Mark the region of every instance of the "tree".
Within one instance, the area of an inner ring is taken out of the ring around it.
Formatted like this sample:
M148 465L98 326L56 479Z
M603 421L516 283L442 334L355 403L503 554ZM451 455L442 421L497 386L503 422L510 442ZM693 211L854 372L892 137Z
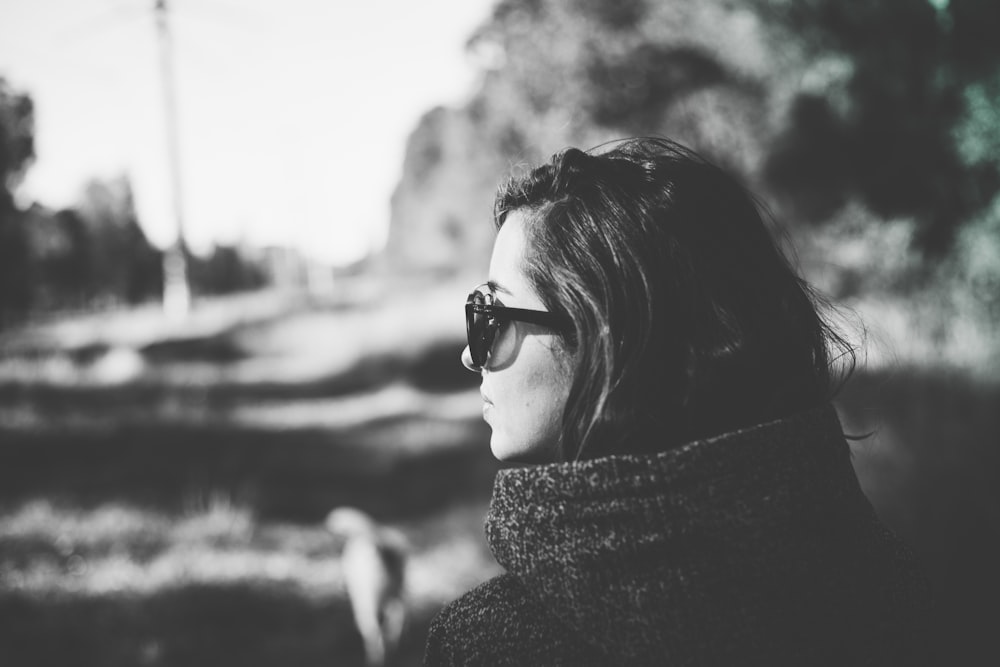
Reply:
M0 327L25 314L30 306L30 288L27 278L27 249L13 193L34 157L34 116L32 99L27 95L14 90L4 78L0 77Z
M454 236L476 252L449 252L480 263L481 238L492 232L481 222L488 210L456 210L443 175L458 173L465 202L487 200L496 178L512 165L535 162L568 145L585 147L628 135L655 134L673 137L738 173L792 225L827 225L848 202L861 206L869 225L906 218L914 223L913 246L930 265L942 262L959 229L989 209L1000 187L1000 43L989 26L1000 24L1000 3L992 0L711 0L671 3L640 0L499 0L491 16L469 40L469 50L483 65L482 84L468 106L426 119L413 135L415 154L434 153L450 157L427 166L414 159L405 165L401 189L420 180L430 187L409 189L404 205L394 208L393 233L411 219L447 225L449 220L469 221L472 232ZM453 144L458 137L476 147L472 158ZM495 169L487 178L471 175L484 167ZM435 202L450 202L447 216Z
M162 291L162 253L151 245L138 222L131 183L126 176L106 181L92 180L85 186L82 200L77 209L78 214L84 223L89 254L87 265L93 282L92 289L95 297L114 302L135 303L158 297Z
M963 0L941 1L890 0L844 2L840 0L756 0L758 11L768 13L770 30L784 37L800 34L805 56L812 60L838 58L845 64L846 76L840 101L822 90L799 92L792 102L788 125L781 131L767 166L770 183L806 220L823 221L848 197L857 197L882 218L909 216L918 224L914 242L927 255L941 257L949 248L959 228L988 206L1000 187L1000 152L986 148L997 143L995 128L992 139L980 140L1000 119L996 113L997 89L989 84L1000 72L1000 49L989 27L1000 23L1000 6L993 0Z

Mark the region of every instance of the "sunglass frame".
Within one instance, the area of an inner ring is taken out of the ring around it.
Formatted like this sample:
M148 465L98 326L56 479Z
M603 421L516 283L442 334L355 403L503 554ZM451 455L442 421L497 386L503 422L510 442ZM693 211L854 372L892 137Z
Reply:
M494 301L495 297L492 290L482 291L479 286L469 294L465 308L466 316L467 340L473 365L479 370L485 365L499 329L505 323L511 321L520 321L550 328L560 332L565 332L567 325L565 318L548 311L509 307L490 303L476 302L477 294ZM487 319L481 331L476 331L477 327L475 320L477 314L484 315Z

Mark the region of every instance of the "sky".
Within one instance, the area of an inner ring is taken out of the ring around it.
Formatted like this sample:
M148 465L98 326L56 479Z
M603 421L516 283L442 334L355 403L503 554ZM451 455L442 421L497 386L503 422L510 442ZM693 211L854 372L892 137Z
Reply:
M466 39L489 14L492 0L168 0L172 28L181 175L182 210L186 237L196 250L205 250L214 242L289 245L319 260L346 264L384 245L389 217L389 197L401 173L406 138L424 112L439 104L458 105L475 89L477 71L463 49ZM87 180L128 176L134 189L140 221L152 241L161 247L173 241L177 227L171 195L164 99L153 0L0 0L0 76L35 102L36 159L16 193L19 201L61 208L77 203Z

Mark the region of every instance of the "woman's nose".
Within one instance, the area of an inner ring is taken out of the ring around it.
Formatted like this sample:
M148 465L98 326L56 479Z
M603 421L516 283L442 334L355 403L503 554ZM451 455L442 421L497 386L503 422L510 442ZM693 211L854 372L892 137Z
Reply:
M473 372L479 373L480 369L476 368L473 364L470 351L468 345L463 349L461 356L461 361L465 368Z

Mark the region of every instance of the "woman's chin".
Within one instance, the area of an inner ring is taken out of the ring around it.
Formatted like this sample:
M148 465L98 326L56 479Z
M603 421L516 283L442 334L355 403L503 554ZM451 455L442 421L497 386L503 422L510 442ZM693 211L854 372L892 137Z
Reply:
M514 446L507 438L505 438L494 429L491 437L490 444L491 453L499 461L512 463L521 461L525 459L527 452Z
M490 448L493 455L497 460L506 463L533 464L547 463L555 461L554 452L544 447L517 446L508 439L499 434L494 429L490 443Z
M490 444L491 453L499 461L505 461L509 460L512 454L509 447L509 443L505 442L503 438L499 437L495 430L494 430L491 437Z

